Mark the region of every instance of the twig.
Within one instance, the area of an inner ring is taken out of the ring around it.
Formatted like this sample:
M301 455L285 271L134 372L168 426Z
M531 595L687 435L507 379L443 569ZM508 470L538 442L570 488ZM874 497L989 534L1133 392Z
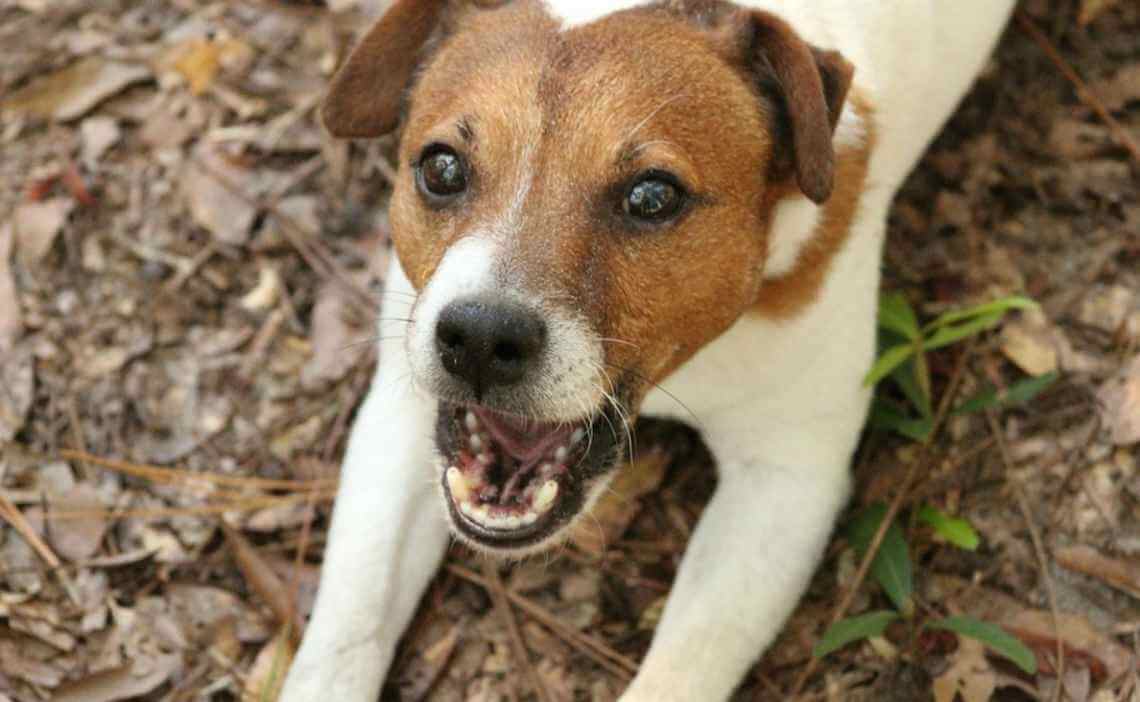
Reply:
M543 702L551 702L550 693L533 664L507 597L507 593L495 563L488 560L483 568L484 576L490 587L489 592L508 630L516 657L530 679L532 687L539 698Z
M966 362L972 352L976 342L971 342L958 358L954 372L941 400L929 435L916 456L910 461L905 475L897 493L873 537L851 585L847 588L841 601L832 614L829 625L833 625L845 616L868 573L888 529L895 519L910 491L919 466L924 464L941 429L965 371ZM796 699L818 665L819 658L812 657L797 680L787 698Z
M1073 86L1082 102L1096 113L1099 118L1106 124L1120 145L1129 151L1133 160L1140 164L1140 148L1130 135L1110 113L1101 101L1060 54L1050 41L1023 12L1019 11L1016 16L1019 27L1039 46L1055 66Z
M1065 664L1063 638L1061 632L1060 615L1055 591L1049 571L1048 561L1041 536L1031 511L1026 497L1018 480L1014 475L1014 465L999 424L996 413L991 409L986 412L988 424L996 442L1005 468L1007 480L1017 499L1019 507L1027 524L1048 598L1053 621L1056 644L1057 666L1056 672L1057 684L1053 697L1054 702L1060 702L1064 685L1064 670Z
M197 472L139 464L96 456L85 452L70 450L60 450L59 455L65 459L90 463L112 471L161 483L190 483L201 482L230 487L307 492L320 489L329 489L335 487L336 479L291 480L251 477L229 476L205 472Z
M520 594L506 589L506 596L515 605L556 634L568 644L593 660L599 665L623 680L627 681L632 678L638 667L635 662L610 648L608 645L561 622L558 618ZM447 563L446 569L461 578L489 590L491 586L485 579L469 569L454 563Z

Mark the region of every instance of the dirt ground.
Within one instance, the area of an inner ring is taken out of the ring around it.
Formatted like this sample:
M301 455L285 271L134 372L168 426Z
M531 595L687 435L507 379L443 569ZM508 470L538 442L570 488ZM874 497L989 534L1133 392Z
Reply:
M316 125L313 108L359 22L353 1L3 0L0 4L0 378L0 700L267 700L287 657L290 627L311 605L345 433L374 363L368 336L388 252L384 214L391 143L333 143ZM812 648L852 586L851 615L889 606L873 580L855 581L859 560L840 532L786 632L743 683L738 699L861 700L1140 700L1140 188L1140 2L1025 2L980 81L907 184L893 211L884 285L905 292L923 316L1020 291L1042 303L1040 311L1014 315L975 342L941 349L930 357L936 399L956 379L959 397L1056 371L1060 378L1027 406L949 418L928 450L899 436L869 432L855 461L858 505L899 500L916 575L918 618L967 613L1000 624L1034 651L1039 672L1031 676L955 634L892 627L879 639L846 647L809 667ZM713 465L694 435L679 427L645 422L639 429L640 458L623 473L617 492L565 549L497 571L461 547L454 547L405 639L384 700L614 700L646 649L685 543L715 480ZM982 538L976 552L955 549L908 515L921 503L969 519ZM911 465L921 477L904 496L898 492ZM525 643L526 665L510 633L513 622Z

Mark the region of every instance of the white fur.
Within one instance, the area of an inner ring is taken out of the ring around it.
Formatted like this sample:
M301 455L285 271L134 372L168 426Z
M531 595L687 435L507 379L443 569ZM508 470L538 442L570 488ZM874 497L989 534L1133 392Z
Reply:
M814 0L752 0L744 5L776 11L812 44L839 50L857 66L856 87L874 106L876 146L849 240L834 260L817 302L793 320L774 322L746 316L663 383L685 406L662 391L648 397L642 411L674 416L696 423L717 458L721 482L688 546L652 646L622 702L724 701L780 630L811 576L849 489L848 463L866 412L869 393L860 381L872 360L880 257L887 211L896 189L976 75L1012 8L1012 0ZM374 387L359 414L346 462L316 611L281 698L287 702L372 702L391 659L391 652L436 564L446 539L437 504L426 507L427 477L435 477L426 438L430 433L430 413L423 398L398 382L408 372L393 343L381 342L381 364ZM778 212L769 276L791 268L806 238L806 227L818 216L809 208L791 207ZM546 5L568 31L613 12L649 1L546 0ZM842 118L835 141L841 145L865 138L867 125ZM439 287L454 294L464 286L458 275ZM589 343L567 352L590 358ZM465 266L482 272L487 256ZM407 288L396 263L392 279Z

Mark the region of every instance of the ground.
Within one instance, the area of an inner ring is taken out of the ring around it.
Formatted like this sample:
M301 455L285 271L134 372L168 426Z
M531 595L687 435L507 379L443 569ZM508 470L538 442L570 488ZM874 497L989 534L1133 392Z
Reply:
M7 0L0 8L0 347L0 700L270 699L297 621L311 604L345 432L374 362L368 331L388 252L384 213L391 143L334 143L315 125L314 106L359 22L353 0L256 2ZM1031 676L965 638L893 624L882 637L850 645L810 665L812 647L832 619L891 606L873 577L856 578L860 559L839 528L812 587L781 638L744 682L739 699L858 700L1140 700L1136 661L1140 651L1140 222L1140 5L1132 2L1026 1L978 84L908 182L892 214L883 286L904 293L922 316L1021 292L1042 306L1006 317L998 328L930 354L933 397L966 398L988 384L1003 389L1056 371L1060 377L1029 404L946 418L929 446L891 433L868 432L855 460L857 493L845 521L870 502L897 505L915 572L916 621L964 613L1001 625L1031 648L1039 671ZM402 644L385 700L613 700L645 652L685 542L714 483L714 467L694 435L674 426L646 424L639 429L640 456L596 516L567 548L498 570L456 545ZM975 552L955 548L914 516L922 504L968 520L981 537Z

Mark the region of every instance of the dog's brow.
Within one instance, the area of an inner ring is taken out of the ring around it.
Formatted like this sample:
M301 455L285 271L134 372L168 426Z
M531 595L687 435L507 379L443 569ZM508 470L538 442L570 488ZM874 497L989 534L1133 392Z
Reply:
M466 116L461 117L457 125L457 130L460 136L465 142L470 143L474 140L474 130L472 126L472 121L470 117L465 115Z

